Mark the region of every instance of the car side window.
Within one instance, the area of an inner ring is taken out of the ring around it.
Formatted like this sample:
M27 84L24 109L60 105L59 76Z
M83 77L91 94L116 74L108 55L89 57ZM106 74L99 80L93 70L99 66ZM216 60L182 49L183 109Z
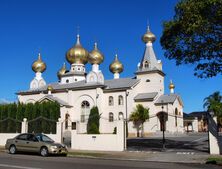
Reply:
M27 140L27 134L21 134L23 135L19 135L16 139L21 140Z
M36 135L30 134L29 133L27 140L30 141L34 141L35 142L39 140L34 136Z

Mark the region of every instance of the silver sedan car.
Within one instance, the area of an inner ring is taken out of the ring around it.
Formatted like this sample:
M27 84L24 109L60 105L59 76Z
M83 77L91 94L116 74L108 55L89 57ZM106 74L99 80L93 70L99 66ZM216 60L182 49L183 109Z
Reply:
M12 139L8 139L5 146L6 150L8 150L10 154L14 154L17 152L34 152L38 153L42 156L47 156L50 154L55 154L62 155L66 156L68 152L67 149L68 148L64 145L59 143L55 143L52 139L47 136L43 134L37 134L27 133L23 133L25 134L21 134Z

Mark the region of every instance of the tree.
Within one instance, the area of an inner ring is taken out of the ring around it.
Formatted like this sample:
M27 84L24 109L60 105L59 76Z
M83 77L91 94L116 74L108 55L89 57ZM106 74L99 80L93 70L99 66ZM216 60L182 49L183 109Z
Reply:
M148 118L149 120L149 109L145 108L144 107L142 104L138 104L134 110L131 114L129 119L131 122L132 120L134 124L137 129L137 137L139 137L139 130L141 124L141 131L142 129L141 137L143 137L144 133L144 123Z
M87 134L97 134L101 133L99 131L99 123L100 117L98 107L93 107L90 111L90 113L87 125Z
M182 0L175 6L175 14L173 19L169 21L165 21L163 24L163 33L160 41L162 46L165 51L166 58L176 60L176 65L187 64L192 64L195 66L194 71L194 75L200 78L209 78L217 75L222 73L222 40L221 42L222 34L222 0Z
M217 117L218 119L219 124L222 125L222 96L221 96L219 91L215 92L209 96L204 99L204 102L203 107L207 109L209 111L213 111Z

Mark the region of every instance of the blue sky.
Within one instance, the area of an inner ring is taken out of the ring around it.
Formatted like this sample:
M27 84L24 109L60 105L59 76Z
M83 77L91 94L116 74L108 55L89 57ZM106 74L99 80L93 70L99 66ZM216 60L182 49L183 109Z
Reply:
M163 69L166 74L165 81L165 93L169 93L168 85L171 78L176 86L175 92L181 95L184 103L184 111L189 112L202 110L203 99L215 91L222 91L221 79L221 75L210 79L199 79L193 76L193 65L176 66L174 61L170 61L164 58L164 52L161 47L159 41L162 31L162 24L164 20L168 20L172 18L174 14L174 6L178 0L110 0L112 1L104 0L83 0L79 1L69 0L19 0L0 0L0 44L1 72L0 70L1 83L0 100L5 99L11 101L16 100L15 92L28 89L30 82L35 75L31 68L31 64L37 57L40 50L42 58L47 64L47 69L42 75L48 83L57 81L56 73L60 68L65 60L65 52L75 44L78 25L79 26L82 46L91 51L96 40L99 48L105 55L105 60L100 67L104 74L106 79L110 79L114 77L109 71L109 65L113 60L116 52L124 65L125 69L120 77L133 77L136 70L137 64L141 59L145 46L141 40L141 36L146 32L147 20L149 20L151 31L156 35L157 39L153 46L158 59L162 60L163 64ZM87 70L90 71L90 65L87 65Z

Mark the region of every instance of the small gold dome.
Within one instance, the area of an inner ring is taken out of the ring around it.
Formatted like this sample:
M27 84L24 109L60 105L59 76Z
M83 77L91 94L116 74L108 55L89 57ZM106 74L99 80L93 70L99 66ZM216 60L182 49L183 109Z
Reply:
M175 86L172 81L172 79L170 82L169 89L174 89L175 87Z
M104 58L103 54L98 50L97 43L94 44L94 48L89 54L89 55L88 59L89 63L94 64L101 64L103 62Z
M76 45L67 51L66 56L67 61L71 64L75 63L80 64L86 64L88 61L88 55L89 55L87 50L83 48L81 44L80 43L80 37L81 36L77 35L77 40Z
M48 85L47 88L48 91L52 91L53 89L52 85Z
M41 56L39 52L38 59L34 62L33 62L32 66L32 70L35 72L41 72L41 73L45 71L46 69L46 64L41 60Z
M120 62L119 62L117 54L115 56L115 60L110 64L109 68L112 73L121 73L122 72L124 68L122 63Z
M149 26L147 27L147 31L142 37L142 41L145 43L149 43L147 42L153 43L156 39L155 35L151 32Z
M62 67L57 73L57 76L60 80L61 78L61 76L65 74L66 70L66 64L64 63Z

